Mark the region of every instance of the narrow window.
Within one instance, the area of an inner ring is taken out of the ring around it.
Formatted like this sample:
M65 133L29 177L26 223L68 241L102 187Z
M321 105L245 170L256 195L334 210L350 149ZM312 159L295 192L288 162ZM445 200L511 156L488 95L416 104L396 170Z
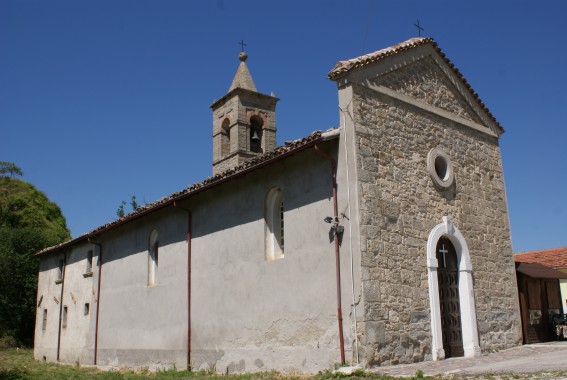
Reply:
M262 137L263 131L262 129L264 122L262 118L256 115L253 115L250 120L250 151L258 153L263 153L262 146Z
M91 273L92 271L93 255L93 251L91 250L89 250L87 254L87 260L86 269L86 273Z
M157 284L158 259L159 258L158 253L159 242L158 241L158 234L156 230L153 230L150 235L148 251L149 251L148 264L148 285L153 286Z
M84 315L88 315L90 310L90 305L89 303L85 303L84 306Z
M62 328L66 328L67 326L67 314L68 310L67 306L63 306L62 319Z
M265 200L265 256L268 261L284 258L284 210L282 194L281 190L278 188L272 188L267 192Z
M58 265L57 280L61 281L63 278L64 263L64 259L62 258L60 259L59 260Z
M280 245L282 253L283 255L284 249L284 210L283 199L280 204Z
M230 121L227 117L226 119L224 119L222 124L220 134L221 132L221 157L224 157L230 153Z
M43 311L42 329L44 331L46 330L47 322L47 308L44 308Z

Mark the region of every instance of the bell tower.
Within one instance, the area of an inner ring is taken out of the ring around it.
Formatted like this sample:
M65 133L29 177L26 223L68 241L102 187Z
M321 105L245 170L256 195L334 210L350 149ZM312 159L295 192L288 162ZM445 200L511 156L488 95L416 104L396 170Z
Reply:
M248 56L245 52L240 52L239 57L240 63L231 85L226 95L219 99L214 101L210 107L213 112L213 175L217 174L240 165L249 159L274 150L276 146L276 121L275 112L276 104L279 99L271 95L266 95L258 92L245 62Z

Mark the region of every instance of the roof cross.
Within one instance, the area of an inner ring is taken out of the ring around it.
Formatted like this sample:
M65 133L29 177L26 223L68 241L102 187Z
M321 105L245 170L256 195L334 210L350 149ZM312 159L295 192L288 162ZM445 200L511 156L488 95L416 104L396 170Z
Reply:
M417 21L414 25L418 30L418 36L421 37L421 32L424 31L424 28L420 26L419 19L417 19Z
M242 41L238 43L241 45L241 49L243 49L240 51L244 52L244 46L246 46L248 45L244 43L244 40L240 40Z

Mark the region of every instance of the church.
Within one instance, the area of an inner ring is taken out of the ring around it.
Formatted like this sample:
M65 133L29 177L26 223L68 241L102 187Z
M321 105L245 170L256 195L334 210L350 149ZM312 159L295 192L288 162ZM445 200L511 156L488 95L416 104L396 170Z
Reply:
M337 363L364 367L472 356L521 344L521 323L499 140L504 130L460 72L431 38L414 38L394 46L338 63L327 75L338 87L339 127L276 146L276 106L279 99L258 91L246 64L247 54L241 52L239 67L227 93L212 104L212 176L76 238L38 253L40 261L34 353L36 360L106 367L204 369L222 373L276 371L310 373L331 368Z

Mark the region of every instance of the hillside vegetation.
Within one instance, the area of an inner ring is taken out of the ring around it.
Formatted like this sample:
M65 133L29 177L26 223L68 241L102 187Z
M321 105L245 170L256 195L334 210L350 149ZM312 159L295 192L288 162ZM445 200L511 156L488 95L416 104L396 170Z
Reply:
M31 184L19 179L7 176L1 170L0 180L0 345L33 345L38 266L38 259L33 255L45 247L51 246L70 239L70 234L67 228L65 219L57 205L49 200L45 194L37 189Z

